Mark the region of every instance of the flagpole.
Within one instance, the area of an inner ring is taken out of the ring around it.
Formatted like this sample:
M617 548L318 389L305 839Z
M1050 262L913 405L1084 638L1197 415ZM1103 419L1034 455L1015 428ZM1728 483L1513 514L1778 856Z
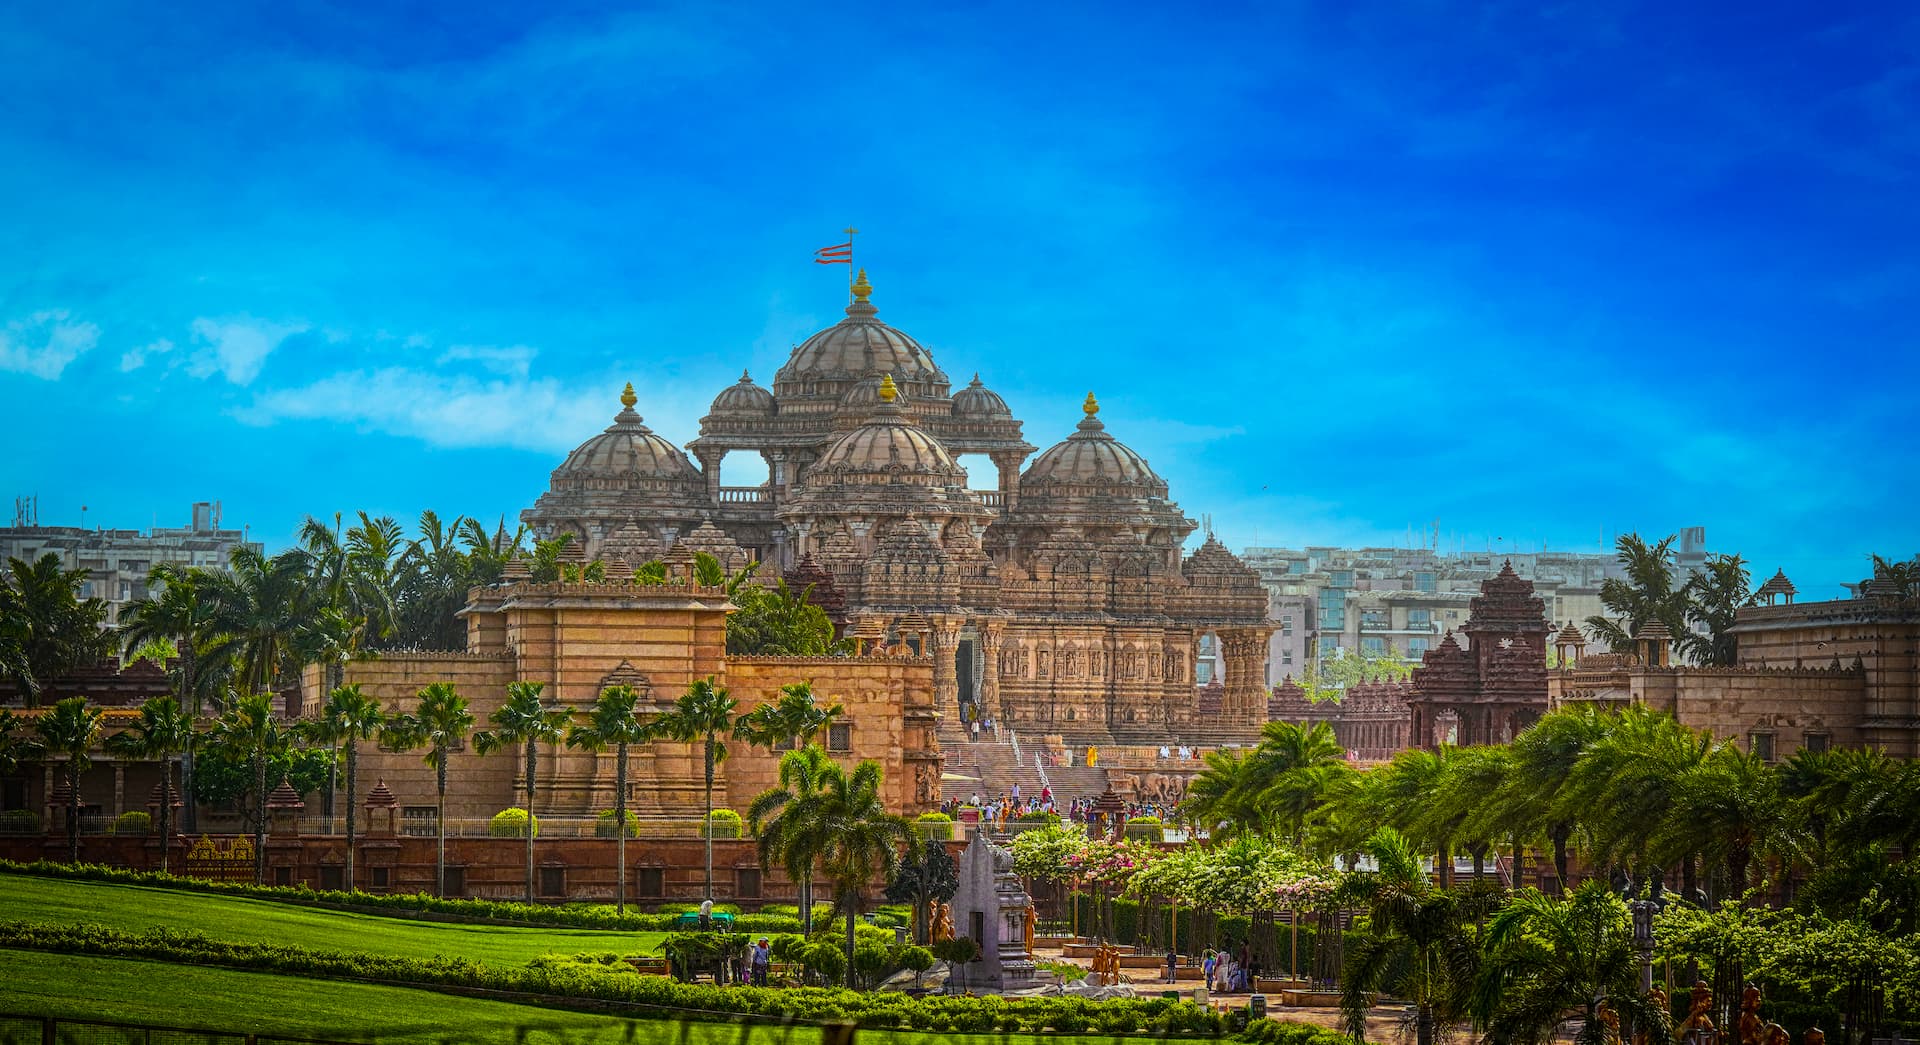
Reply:
M859 230L849 225L844 231L848 238L848 287L849 299L851 303L853 296L853 286L855 281L856 265L853 259L853 241Z

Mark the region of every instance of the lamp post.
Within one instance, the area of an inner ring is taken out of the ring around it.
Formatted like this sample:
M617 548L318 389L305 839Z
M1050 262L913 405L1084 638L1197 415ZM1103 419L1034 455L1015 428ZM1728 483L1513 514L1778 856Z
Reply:
M1634 945L1640 954L1642 963L1641 990L1643 994L1652 991L1652 963L1655 945L1653 923L1654 916L1660 908L1659 903L1651 899L1639 899L1630 902L1626 905L1630 913Z

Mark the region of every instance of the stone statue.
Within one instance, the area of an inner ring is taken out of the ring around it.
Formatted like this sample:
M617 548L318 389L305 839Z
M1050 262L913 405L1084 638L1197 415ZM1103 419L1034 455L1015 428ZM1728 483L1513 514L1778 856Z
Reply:
M1669 1012L1669 996L1662 986L1655 984L1649 991L1648 998L1651 1006L1661 1012ZM1651 1045L1652 1039L1648 1028L1643 1025L1636 1025L1632 1038L1632 1045Z
M1756 985L1749 985L1743 991L1737 1027L1740 1045L1765 1045L1765 1032L1763 1022L1757 1013L1761 1003L1761 991Z
M1026 950L1029 956L1033 955L1038 917L1034 907L1030 906L1026 909L1024 920L1024 940Z
M1823 1031L1817 1027L1811 1027L1805 1033L1803 1040L1803 1045L1825 1045L1825 1036Z
M1717 1039L1717 1027L1709 1014L1714 998L1712 988L1703 980L1697 980L1690 992L1690 1008L1689 1015L1676 1030L1676 1039L1694 1045L1710 1045Z
M936 906L932 923L932 938L934 942L942 942L953 938L953 928L950 905L941 901Z
M1619 1023L1619 1016L1610 1005L1603 1002L1597 1010L1597 1016L1603 1027L1602 1040L1609 1045L1618 1045L1622 1041Z
M1763 1032L1763 1039L1764 1045L1791 1045L1789 1033L1779 1024L1770 1022L1765 1025Z

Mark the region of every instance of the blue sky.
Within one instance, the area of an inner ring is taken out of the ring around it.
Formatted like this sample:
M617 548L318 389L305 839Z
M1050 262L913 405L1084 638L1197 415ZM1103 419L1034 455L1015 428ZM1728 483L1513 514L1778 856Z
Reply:
M1273 4L1203 10L1167 5L684 5L606 13L597 6L295 3L211 6L189 18L130 3L15 6L0 16L0 398L10 414L0 493L40 495L42 523L182 524L191 500L223 499L227 521L284 542L307 512L512 514L532 501L566 450L608 423L621 382L634 380L649 424L684 443L713 395L747 366L764 384L795 342L840 316L844 272L807 261L851 222L883 316L928 345L959 384L978 369L1043 447L1071 432L1083 394L1098 391L1111 431L1147 455L1191 515L1209 514L1228 544L1405 543L1408 527L1438 522L1446 545L1596 549L1604 534L1706 525L1710 541L1823 596L1865 572L1867 552L1916 552L1915 306L1920 303L1920 10L1909 4Z

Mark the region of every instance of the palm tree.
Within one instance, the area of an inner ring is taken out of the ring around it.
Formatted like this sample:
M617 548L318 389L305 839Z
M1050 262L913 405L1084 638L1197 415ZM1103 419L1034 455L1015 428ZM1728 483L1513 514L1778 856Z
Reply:
M705 900L713 899L713 855L712 798L716 766L728 756L723 738L733 730L736 701L729 697L727 688L715 686L713 677L694 681L669 710L649 726L649 736L684 743L700 742L703 749L705 812L702 823L705 837Z
M586 722L571 726L565 739L568 747L600 752L610 747L616 751L614 824L617 837L617 910L623 914L627 885L626 867L628 751L630 745L646 742L649 730L636 717L637 694L631 686L620 685L605 688L595 702L585 710Z
M1802 823L1791 800L1782 792L1780 774L1763 760L1726 742L1715 747L1705 759L1681 773L1671 813L1659 827L1656 845L1669 852L1699 853L1726 868L1733 898L1741 901L1747 886L1748 871L1754 858L1774 853L1790 858L1803 853Z
M1390 762L1373 770L1369 775L1375 778L1369 789L1373 801L1382 803L1387 825L1424 845L1435 854L1434 866L1441 885L1449 887L1453 884L1453 839L1459 828L1458 819L1434 807L1430 799L1444 790L1451 763L1459 749L1444 745L1436 750L1409 749L1398 752Z
M1475 882L1483 880L1485 857L1500 841L1512 840L1514 848L1513 885L1518 887L1521 868L1522 842L1511 821L1506 818L1497 797L1508 792L1507 782L1516 770L1512 749L1505 744L1457 749L1453 754L1440 792L1433 796L1429 814L1435 821L1451 823L1453 838L1473 856Z
M1180 818L1213 836L1225 840L1242 833L1252 833L1260 830L1261 820L1254 801L1258 793L1253 781L1256 767L1244 751L1218 748L1203 758L1202 768L1189 783L1177 811Z
M1335 892L1337 905L1364 907L1369 912L1365 926L1347 946L1341 985L1341 1005L1348 1032L1356 1042L1364 1042L1365 1015L1378 991L1409 999L1416 1005L1416 1045L1432 1045L1437 1024L1452 1021L1465 1013L1479 962L1469 927L1488 903L1488 893L1462 895L1432 887L1411 844L1392 828L1381 828L1362 847L1375 860L1377 871L1350 873Z
M1616 547L1626 578L1608 577L1601 586L1600 600L1613 616L1590 616L1587 621L1589 635L1618 652L1632 650L1632 636L1649 620L1658 620L1676 637L1688 635L1689 599L1684 587L1675 584L1672 557L1673 535L1649 546L1636 532L1619 536Z
M823 871L836 888L836 900L846 918L846 971L848 987L855 987L855 920L864 902L863 888L878 875L891 876L902 846L913 844L910 823L903 817L887 812L880 790L884 775L879 763L869 760L860 762L850 775L836 765L823 771L819 799L808 803L806 815L817 820L817 826L807 830L824 841L818 853Z
M1254 803L1264 824L1280 829L1297 846L1303 842L1308 821L1321 809L1330 791L1336 789L1338 777L1353 772L1331 726L1323 721L1304 727L1288 722L1269 722L1262 730L1262 738L1251 757L1251 784L1259 791Z
M172 758L190 747L194 732L193 718L184 713L172 695L149 698L139 707L139 719L133 726L108 738L105 746L109 752L121 757L159 761L162 774L161 800L159 810L159 836L161 840L161 873L169 871L169 853L173 836L171 813L175 792L173 782Z
M822 834L826 823L817 815L817 804L821 801L829 770L838 772L838 766L819 746L810 744L784 755L780 761L778 785L758 795L748 809L748 821L756 836L761 866L765 868L778 861L791 880L799 881L803 934L810 935L813 903L813 877L817 859L827 840Z
M69 800L67 826L70 862L79 863L79 793L81 776L90 766L89 753L100 732L103 711L88 707L85 697L74 697L59 701L34 721L33 727L37 737L35 748L47 755L65 756Z
M1874 805L1873 799L1886 790L1898 766L1880 748L1844 748L1815 752L1803 748L1790 756L1782 766L1782 792L1798 807L1799 814L1811 835L1813 857L1817 865L1824 866L1832 854L1828 850L1843 836L1853 835L1852 826L1856 815Z
M496 728L474 734L475 751L482 756L515 744L523 745L526 820L525 849L526 898L529 903L534 900L534 799L537 780L537 753L539 743L557 743L564 740L572 713L563 707L545 705L542 699L544 684L535 682L516 681L508 685L508 701L488 717Z
M1696 896L1697 847L1658 848L1656 842L1676 835L1661 830L1673 815L1681 780L1712 751L1712 739L1678 724L1671 716L1632 704L1620 712L1609 733L1588 747L1573 771L1563 797L1588 831L1591 856L1597 866L1612 866L1643 875L1675 858L1681 862L1683 896L1690 901Z
M1641 963L1631 938L1625 905L1599 880L1589 880L1564 901L1556 901L1530 889L1515 896L1489 923L1486 939L1487 960L1475 988L1473 1013L1489 1031L1488 1039L1518 1045L1546 1045L1556 1039L1569 1011L1579 1014L1575 1045L1606 1045L1619 1040L1605 1018L1607 1010L1637 1029L1649 1031L1649 1040L1664 1041L1669 1033L1669 1014L1640 990Z
M264 881L264 846L267 818L266 809L268 769L271 760L290 746L294 736L275 719L272 693L257 692L234 700L216 722L209 738L212 743L245 760L253 772L254 780L251 793L254 834L255 885Z
M307 621L310 603L307 575L309 557L300 550L291 550L270 558L246 546L234 549L227 573L208 573L203 581L215 605L214 619L217 630L224 633L239 670L238 689L251 694L272 687L290 660L295 640Z
M419 702L414 712L392 718L382 736L396 750L428 749L424 761L436 771L436 896L445 896L445 800L449 755L456 746L462 745L475 722L467 701L450 681L429 684L418 692Z
M116 644L111 633L102 630L108 607L102 599L80 596L89 571L63 569L59 555L50 551L30 563L17 558L8 559L11 578L0 576L0 633L0 671L19 685L29 707L38 707L40 692L52 680L69 673L73 668L112 655Z
M350 892L356 888L357 824L359 813L357 801L357 743L377 736L386 722L386 716L378 700L366 695L356 684L338 687L331 691L319 718L306 727L310 736L318 742L344 746L346 767L347 845L345 889Z
M1695 663L1711 666L1731 666L1737 662L1737 637L1733 632L1739 610L1755 604L1748 565L1739 555L1715 554L1708 556L1701 571L1686 579L1682 589L1689 603L1689 619L1706 627L1705 635L1689 631L1676 634L1676 643Z
M191 722L197 724L210 704L218 711L223 703L224 683L231 668L231 659L223 655L217 632L217 610L205 582L206 570L172 563L155 564L149 575L149 598L134 604L121 613L120 637L127 647L137 650L171 651L171 656L160 656L160 666L169 672L173 694ZM185 828L190 832L197 827L197 814L193 783L195 733L190 733L181 759L181 792L184 798Z
M1556 876L1563 890L1569 878L1569 845L1581 807L1565 799L1567 786L1583 754L1612 730L1615 720L1588 705L1576 704L1550 712L1514 739L1510 746L1515 762L1506 787L1497 792L1492 804L1501 809L1517 834L1528 839L1545 838L1551 843Z
M734 735L752 745L767 748L770 752L783 743L790 743L797 747L805 746L843 714L844 708L838 704L822 707L810 681L786 684L780 688L781 697L776 703L764 704L739 717L734 727Z

